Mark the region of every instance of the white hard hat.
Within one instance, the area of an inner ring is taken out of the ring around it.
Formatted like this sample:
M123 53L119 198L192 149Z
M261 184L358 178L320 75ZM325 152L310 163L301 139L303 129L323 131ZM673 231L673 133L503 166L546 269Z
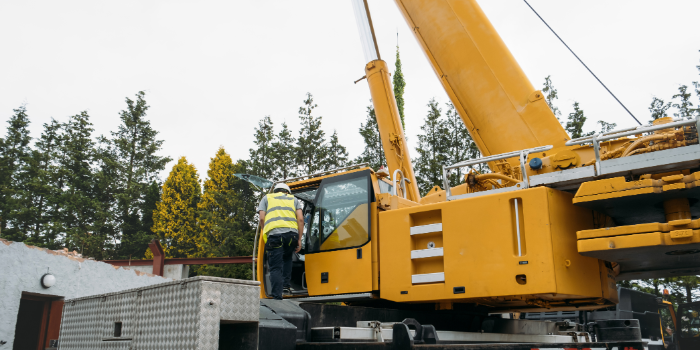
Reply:
M288 192L286 193L291 193L291 189L290 188L287 184L283 183L279 183L274 186L273 192L278 192L278 190L282 189L286 191Z

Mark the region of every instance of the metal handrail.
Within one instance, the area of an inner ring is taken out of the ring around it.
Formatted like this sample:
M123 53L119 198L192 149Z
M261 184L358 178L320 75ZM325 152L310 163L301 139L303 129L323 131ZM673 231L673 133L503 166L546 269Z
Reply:
M523 189L528 188L529 185L527 173L525 167L529 153L537 153L547 151L553 149L552 144L547 146L543 146L517 151L494 155L461 162L448 166L443 166L443 185L446 192L446 196L448 200L452 197L448 179L449 172L454 169L469 166L481 164L493 161L506 159L514 157L519 157L519 160L521 172L523 178L519 188Z
M697 119L689 119L677 118L670 123L655 125L646 125L622 129L615 130L603 133L596 134L591 136L587 136L570 140L565 143L566 146L570 146L579 145L592 142L593 137L597 136L598 141L602 142L613 139L647 132L682 126L697 124Z
M401 176L401 180L400 184L403 198L406 199L407 197L406 191L406 187L405 182L411 183L410 179L405 178L403 173L400 169L396 169L393 174L392 179L392 195L397 195L397 175L399 172Z
M659 130L669 129L679 127L694 125L696 126L696 131L700 138L700 115L696 119L676 119L672 122L664 124L654 125L647 125L638 127L619 130L606 133L597 134L583 138L572 139L564 144L568 146L579 145L585 143L592 143L593 145L595 157L595 176L599 176L602 175L602 166L600 152L600 143L622 137L651 132Z

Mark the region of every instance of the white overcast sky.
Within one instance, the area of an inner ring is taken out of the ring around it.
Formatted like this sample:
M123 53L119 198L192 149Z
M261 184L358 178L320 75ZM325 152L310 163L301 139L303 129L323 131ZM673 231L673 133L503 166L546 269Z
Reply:
M357 130L365 119L370 97L366 82L352 84L363 75L364 61L350 0L342 0L130 1L48 1L4 0L0 4L0 130L2 134L14 108L26 103L32 123L32 137L39 137L43 125L52 118L65 122L69 116L87 109L96 128L95 135L107 135L119 125L118 112L125 108L124 98L145 89L150 106L149 119L164 141L163 154L175 158L186 155L204 178L210 159L221 145L236 159L246 158L253 141L253 130L261 118L269 114L277 127L285 120L296 133L298 126L297 112L307 92L312 93L318 106L316 113L323 116L323 127L329 135L335 129L353 158L362 151L363 144ZM642 122L649 120L647 107L653 95L669 100L680 85L700 80L696 67L700 62L700 31L697 26L700 0L529 0L534 7ZM558 104L566 116L573 101L579 101L589 118L586 128L592 130L600 119L631 127L633 121L535 16L522 0L481 0L482 7L535 86L540 89L545 76L551 75L560 96ZM392 0L369 0L382 58L394 67L397 30L406 83L406 125L410 143L414 146L430 99L434 97L443 105L449 100Z

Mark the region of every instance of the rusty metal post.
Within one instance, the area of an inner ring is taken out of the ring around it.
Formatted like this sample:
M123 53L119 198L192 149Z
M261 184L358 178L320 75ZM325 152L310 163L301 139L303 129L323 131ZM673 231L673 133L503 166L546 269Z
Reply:
M164 272L164 267L165 261L164 252L160 243L156 238L150 242L149 247L153 255L153 275L163 276Z

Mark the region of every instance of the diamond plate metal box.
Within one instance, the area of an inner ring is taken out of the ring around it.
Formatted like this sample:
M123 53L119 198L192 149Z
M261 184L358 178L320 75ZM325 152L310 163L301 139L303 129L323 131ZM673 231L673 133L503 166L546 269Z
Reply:
M259 319L259 282L212 277L202 276L112 293L74 299L65 302L59 339L59 350L97 349L112 350L154 350L158 349L179 350L202 350L219 349L220 324L225 323L248 324L257 323ZM246 327L257 331L258 327Z

